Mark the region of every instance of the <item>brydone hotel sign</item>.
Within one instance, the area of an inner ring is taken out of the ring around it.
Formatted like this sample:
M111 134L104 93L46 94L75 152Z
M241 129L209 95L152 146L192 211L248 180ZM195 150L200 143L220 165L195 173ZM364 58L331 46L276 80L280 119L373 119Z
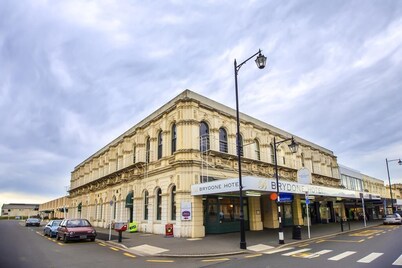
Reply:
M301 194L309 193L309 195L316 195L349 198L360 198L360 192L350 190L319 186L308 184L303 184L286 181L280 181L278 186L280 192L284 193ZM235 192L239 192L239 183L237 178L231 178L233 179L228 179L213 181L205 183L197 184L191 186L191 195L203 195L224 193ZM253 177L245 177L242 179L243 191L258 191L262 193L265 192L276 192L277 188L276 181L273 179ZM380 199L379 195L364 193L364 199Z

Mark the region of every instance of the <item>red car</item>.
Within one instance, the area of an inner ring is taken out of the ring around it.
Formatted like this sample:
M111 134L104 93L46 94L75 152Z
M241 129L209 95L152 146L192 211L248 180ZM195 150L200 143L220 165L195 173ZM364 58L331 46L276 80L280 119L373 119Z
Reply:
M84 240L89 239L90 241L94 241L97 235L96 231L92 226L88 220L84 219L64 219L60 224L57 230L57 240L62 239L66 243L71 240Z

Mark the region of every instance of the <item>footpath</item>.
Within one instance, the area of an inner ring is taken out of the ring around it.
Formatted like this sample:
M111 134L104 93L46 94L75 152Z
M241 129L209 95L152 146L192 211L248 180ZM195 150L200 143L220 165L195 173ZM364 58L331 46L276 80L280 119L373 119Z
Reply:
M302 226L300 231L301 235L301 240L297 239L293 239L293 227L284 227L284 236L285 244L280 246L279 242L278 229L266 229L262 231L246 231L245 236L247 250L240 249L240 232L235 233L207 235L202 238L191 238L167 237L161 235L137 232L135 233L123 232L121 242L118 242L118 232L111 230L111 235L109 241L109 229L101 228L96 228L98 234L97 240L120 248L137 255L143 256L178 257L205 257L220 256L247 253L254 251L259 251L275 247L276 248L302 242L306 242L326 237L366 228L381 225L384 220L372 220L367 222L367 227L365 227L363 221L358 221L344 222L342 228L340 223L315 224L310 227L310 240L308 237L308 230L306 226Z

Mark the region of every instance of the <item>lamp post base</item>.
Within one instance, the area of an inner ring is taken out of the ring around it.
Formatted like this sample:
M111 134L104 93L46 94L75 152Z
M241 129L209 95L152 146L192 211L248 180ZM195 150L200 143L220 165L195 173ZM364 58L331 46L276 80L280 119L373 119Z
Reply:
M243 242L244 241L240 242L240 249L247 249L246 242L245 241Z

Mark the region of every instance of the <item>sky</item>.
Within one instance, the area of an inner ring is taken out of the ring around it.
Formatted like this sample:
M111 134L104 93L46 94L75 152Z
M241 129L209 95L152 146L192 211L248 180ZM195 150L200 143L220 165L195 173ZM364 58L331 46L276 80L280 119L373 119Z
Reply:
M228 1L170 1L100 0L92 1L0 0L0 203L42 203L64 195L74 167L184 90L189 89L235 109L234 59L241 63L260 49L267 58L267 67L261 71L251 60L241 67L238 74L240 111L274 126L333 151L339 163L373 177L387 181L386 159L402 159L402 0L350 0ZM392 160L389 165L392 182L402 182L402 167Z

